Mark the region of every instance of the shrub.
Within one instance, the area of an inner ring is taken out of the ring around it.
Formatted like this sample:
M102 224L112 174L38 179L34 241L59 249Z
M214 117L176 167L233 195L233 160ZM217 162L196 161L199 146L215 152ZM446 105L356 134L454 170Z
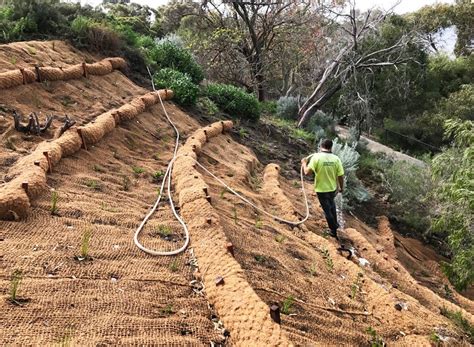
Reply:
M212 116L216 115L219 111L219 110L216 104L211 100L207 97L202 97L198 99L197 105L199 109L205 113L211 116Z
M345 182L345 187L343 195L343 199L345 207L351 209L355 203L360 203L370 199L370 195L361 182L357 177L356 173L358 168L358 162L360 155L356 150L357 143L349 144L344 144L335 139L333 145L332 152L340 158L345 172L344 178Z
M259 103L255 95L247 93L246 91L233 85L221 84L210 84L206 90L207 97L217 104L220 109L232 116L243 118L247 118L251 120L258 120L260 113Z
M267 115L275 115L277 111L277 102L272 100L270 101L266 101L260 102L260 105L261 113Z
M197 99L199 91L199 87L193 83L191 78L187 75L175 70L169 68L165 68L156 73L154 79L157 88L168 88L174 91L174 99L178 104L186 106L187 105L194 105Z
M83 16L78 16L71 24L71 29L75 36L75 40L80 44L86 46L95 51L100 52L111 52L119 50L122 45L121 40L117 33L105 25L98 23L91 19Z
M385 169L383 178L385 187L389 193L389 199L400 221L420 232L424 232L429 228L431 216L429 203L434 186L429 168L425 167L421 167L404 161L395 161L393 164Z
M437 155L433 161L433 176L441 182L435 191L435 196L439 203L437 210L437 215L433 226L436 231L440 231L447 235L447 242L452 253L451 262L444 264L443 268L451 281L459 291L469 287L474 281L474 235L472 231L473 220L474 190L473 174L474 170L474 121L447 120L445 125L446 137L454 140L452 147Z
M288 119L296 120L298 116L299 105L298 102L298 98L296 97L288 96L290 97L283 96L282 95L277 102L276 113L277 117Z
M194 84L198 84L203 80L204 76L202 68L198 65L190 52L183 48L169 41L163 41L156 45L149 53L150 57L161 69L168 68L173 69L189 76Z

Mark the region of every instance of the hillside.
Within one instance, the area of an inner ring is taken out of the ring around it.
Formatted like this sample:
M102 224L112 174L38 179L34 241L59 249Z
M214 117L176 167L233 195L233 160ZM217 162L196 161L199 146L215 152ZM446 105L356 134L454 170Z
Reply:
M369 345L380 337L389 345L429 346L434 332L451 345L469 345L469 339L441 310L460 311L469 323L474 324L474 303L456 293L445 280L432 256L418 255L435 285L445 289L446 299L417 281L403 265L409 263L410 241L393 234L386 218L380 217L377 231L349 216L344 238L357 249L357 256L349 260L337 250L339 244L324 237L325 221L310 182L304 182L310 201L310 217L302 226L291 227L259 213L229 192L186 157L177 160L173 173L174 201L190 231L190 245L185 252L173 257L153 257L139 250L133 243L133 233L155 201L161 177L173 155L174 133L158 100L158 95L135 85L122 71L111 69L108 73L67 80L36 82L0 90L0 168L2 175L0 190L1 233L0 306L2 313L0 339L1 345L46 344L110 345L207 345L212 344L245 345ZM169 100L163 104L182 135L180 153L192 157L237 191L268 212L293 221L305 217L299 181L284 178L276 164L261 165L253 150L236 141L229 133L230 123L201 124ZM106 58L82 53L59 41L25 42L0 46L0 74L36 65L65 68L84 62L90 64ZM167 204L163 204L146 225L140 239L147 247L171 250L182 245L184 235ZM11 114L14 109L25 116L34 111L58 116L49 130L41 136L20 134L13 128ZM86 146L74 145L74 151L52 151L53 168L42 158L39 166L31 163L37 153L62 139L77 139L77 128L84 129ZM9 302L11 277L16 270L23 272L16 303ZM284 311L280 325L271 321L269 305L278 302ZM78 124L58 137L56 132L66 114ZM46 180L29 181L28 191L20 187L31 168ZM89 230L91 234L88 257L82 260L77 259ZM113 126L96 136L94 130L103 126L102 119L112 119ZM125 103L137 111L126 119ZM55 194L57 198L56 211L51 211ZM229 241L233 246L233 256L227 247ZM162 91L160 97L171 95Z

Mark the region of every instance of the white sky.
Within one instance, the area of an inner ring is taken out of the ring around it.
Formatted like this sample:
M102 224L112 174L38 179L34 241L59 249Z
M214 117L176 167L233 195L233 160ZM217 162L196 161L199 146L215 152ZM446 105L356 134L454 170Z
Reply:
M438 3L454 3L454 0L401 0L400 4L395 8L395 12L400 13L412 12L426 5L430 5ZM389 9L398 2L395 0L356 0L357 7L363 10L374 7L379 7L386 10ZM168 2L168 0L131 0L133 2L144 5L148 5L155 8ZM103 0L79 0L83 4L89 4L94 6L100 4Z

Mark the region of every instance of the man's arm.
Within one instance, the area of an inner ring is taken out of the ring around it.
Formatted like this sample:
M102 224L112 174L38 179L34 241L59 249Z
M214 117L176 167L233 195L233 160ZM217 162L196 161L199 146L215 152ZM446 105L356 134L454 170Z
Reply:
M301 161L301 165L303 166L303 170L305 175L309 175L312 171L312 169L308 167L308 165L307 158L303 158Z
M342 175L343 176L338 176L338 177L339 191L341 193L343 193L344 189L344 176Z

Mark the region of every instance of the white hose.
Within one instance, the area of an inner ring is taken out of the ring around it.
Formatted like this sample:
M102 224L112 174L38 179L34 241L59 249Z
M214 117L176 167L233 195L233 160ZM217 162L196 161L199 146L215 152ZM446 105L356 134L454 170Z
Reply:
M173 128L176 134L176 140L172 159L169 163L163 178L158 197L155 203L136 230L133 239L136 246L143 251L151 255L160 256L167 256L176 255L184 251L187 247L190 240L188 227L177 212L172 199L171 187L173 166L176 160L184 155L177 156L179 144L180 133L175 125L170 118L165 107L160 94L158 92L160 103L167 119ZM155 212L159 205L166 182L167 182L168 197L170 206L175 217L182 226L185 234L185 240L183 246L178 249L171 251L158 251L147 248L139 242L139 235L150 218ZM262 213L276 220L293 226L297 226L305 222L309 217L309 206L304 184L303 166L300 170L300 175L301 187L304 199L306 214L303 220L296 222L290 221L271 214L262 209L254 204L246 198L235 191L196 160L187 156L188 159L192 160L208 174L217 181L229 191L243 201ZM148 67L147 68L152 82L153 90L156 91L151 73Z

